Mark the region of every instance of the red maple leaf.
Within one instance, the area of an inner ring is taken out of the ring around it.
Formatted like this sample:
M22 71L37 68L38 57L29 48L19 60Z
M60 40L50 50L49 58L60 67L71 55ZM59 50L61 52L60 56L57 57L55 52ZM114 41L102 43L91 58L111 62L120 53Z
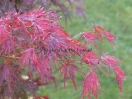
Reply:
M3 26L0 26L0 44L4 42L7 38L8 37L8 33L7 29Z
M114 69L113 69L116 75L116 80L118 84L120 89L120 93L122 93L122 82L126 77L126 76L123 72L119 66L115 66Z
M100 49L97 44L96 41L97 39L98 41L98 37L95 33L89 32L85 32L83 35L83 36L89 45L90 42L92 44L93 43L96 48Z
M92 51L87 53L83 56L82 61L83 61L87 64L92 68L95 66L96 66L100 63L100 59L99 59L97 54Z
M121 61L113 56L107 55L108 54L102 56L103 62L104 64L111 67L111 66L115 66L119 63L121 63Z
M95 72L94 71L90 71L85 77L83 81L83 87L82 94L81 95L82 99L85 99L83 98L87 95L85 94L88 94L88 99L91 99L91 94L93 94L95 98L98 98L98 92L99 88L101 91L102 89L98 80L98 78Z
M77 89L76 83L75 80L75 72L81 72L81 71L78 67L73 64L73 61L68 61L62 65L61 70L61 76L64 75L64 88L66 86L66 82L68 75L69 75L74 85L75 89Z
M86 41L89 42L95 42L96 39L97 41L97 37L95 33L89 32L85 32L83 35Z
M103 42L102 32L105 30L100 26L98 25L93 25L94 31L99 38L99 40Z
M115 45L115 41L116 37L115 35L107 31L103 31L103 33L106 38L111 44Z
M108 66L112 68L116 76L116 80L118 84L120 89L120 93L122 93L122 82L124 78L126 78L125 74L123 72L119 66L118 65L121 61L116 58L113 56L108 55L104 55L103 57L104 63Z

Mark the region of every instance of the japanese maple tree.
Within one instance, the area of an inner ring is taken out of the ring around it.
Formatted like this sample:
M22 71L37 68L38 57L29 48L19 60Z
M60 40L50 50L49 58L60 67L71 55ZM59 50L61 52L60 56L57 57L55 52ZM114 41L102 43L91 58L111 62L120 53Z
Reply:
M119 65L122 62L113 56L107 54L102 51L97 42L104 43L104 37L113 46L115 46L115 42L116 36L106 30L100 26L96 25L92 25L93 31L89 31L83 32L77 35L78 39L75 39L66 32L59 23L60 18L58 15L59 11L64 13L65 17L69 17L69 13L73 12L69 9L72 8L79 14L83 15L85 17L83 10L83 8L79 6L83 5L82 0L65 0L69 5L63 4L63 0L0 0L0 99L27 99L29 94L33 96L36 99L49 99L48 96L38 97L35 93L38 89L39 86L44 86L52 82L56 84L57 80L53 74L53 72L58 72L64 80L64 87L66 87L66 82L69 76L72 81L76 90L77 88L75 77L75 73L78 72L84 74L82 93L80 96L84 99L87 94L89 99L90 99L92 93L96 99L98 96L98 91L102 89L99 82L97 72L100 68L100 64L106 66L112 70L115 74L117 83L118 83L121 94L122 92L122 80L126 77ZM84 72L81 67L79 67L82 63L86 64L90 69L90 71ZM50 10L45 10L55 6L60 9ZM96 53L93 49L97 49ZM78 61L80 63L77 67ZM79 60L77 61L75 59L75 58Z

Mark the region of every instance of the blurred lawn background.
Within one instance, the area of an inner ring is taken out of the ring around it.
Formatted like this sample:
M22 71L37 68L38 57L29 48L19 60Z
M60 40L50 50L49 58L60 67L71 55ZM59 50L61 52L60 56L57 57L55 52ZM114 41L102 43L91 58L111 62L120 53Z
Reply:
M127 76L127 79L123 81L123 91L122 95L120 95L119 90L119 88L115 80L115 75L111 72L110 76L104 71L102 75L99 74L99 80L104 92L99 92L99 99L132 99L132 0L84 0L85 9L88 20L84 22L84 19L81 17L75 17L78 15L73 15L75 16L71 18L71 22L68 21L67 26L65 23L62 18L62 20L61 24L65 27L64 29L69 32L68 33L72 35L76 35L81 32L88 31L88 30L91 26L91 24L96 24L101 26L105 29L113 33L117 36L116 44L117 44L115 51L112 51L112 48L109 43L106 42L106 43L100 46L103 48L104 52L107 52L112 55L113 55L124 62L121 66L121 67ZM64 89L63 82L63 78L61 81L57 82L57 88L54 87L54 84L50 84L47 86L43 87L42 86L38 92L39 95L46 95L51 99L80 99L80 95L82 90L82 83L83 75L82 75L78 73L76 76L77 85L79 90L75 90L72 83L70 79L68 79L66 89ZM87 70L86 66L80 66L80 68L83 68ZM56 76L58 75L57 73Z

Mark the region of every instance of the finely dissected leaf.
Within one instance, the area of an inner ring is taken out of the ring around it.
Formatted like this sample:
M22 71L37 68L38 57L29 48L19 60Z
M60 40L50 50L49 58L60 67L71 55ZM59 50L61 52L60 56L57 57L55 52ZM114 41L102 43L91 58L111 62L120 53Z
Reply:
M105 30L100 26L96 25L93 26L95 32L99 38L101 42L102 40L103 42L103 36L102 38L103 34L109 42L113 45L115 45L115 39L116 39L115 35Z
M91 94L93 94L95 98L98 98L98 93L99 89L102 90L102 89L98 80L98 78L95 72L94 71L90 71L89 74L88 72L83 81L83 87L82 94L81 95L82 99L84 99L84 98L88 93L88 99L91 99Z
M75 72L81 72L81 71L78 67L73 64L73 61L69 61L65 63L64 63L61 68L61 76L64 75L64 88L66 85L66 81L68 77L68 75L69 75L74 85L75 89L77 89L77 87L75 81Z
M100 61L101 63L100 59L99 59L97 54L92 51L87 53L83 56L83 58L82 59L85 63L89 65L91 69L98 65L99 65Z
M1 74L0 78L0 82L1 90L5 92L3 94L4 98L6 93L7 96L14 97L15 95L15 90L13 90L15 86L14 84L16 80L16 75L14 74L12 69L11 66L10 66L6 64L1 64L0 67L1 67L0 70L0 76Z
M115 39L116 39L115 35L107 31L103 31L103 33L106 38L111 44L111 45L115 45Z
M121 63L121 61L113 56L107 55L108 54L102 56L103 62L105 65L110 66L117 66L118 63Z
M86 41L89 42L94 43L95 41L96 39L97 41L97 37L95 33L87 32L86 31L83 35Z
M122 70L121 69L118 65L118 64L122 62L113 56L108 55L104 55L103 58L105 64L111 68L112 68L116 76L116 80L118 84L120 89L120 93L122 93L122 83L123 79L127 78L126 77Z
M103 42L102 32L105 30L100 26L98 25L93 25L94 31L99 38L99 40Z
M98 40L99 42L99 38L95 33L89 32L85 32L83 35L88 44L91 43L89 44L94 44L94 46L98 49L100 49L96 42Z
M13 37L7 37L7 38L1 45L1 50L2 48L1 53L1 54L4 53L4 54L8 54L8 55L12 52L16 53L15 52L15 46L17 45L16 42L11 38Z
M3 27L5 26L1 24L0 27L1 25L0 30L0 44L1 44L7 39L8 35L8 30L7 32L6 27Z
M37 65L39 69L40 65L37 58L36 54L33 48L28 48L30 49L26 49L22 54L20 58L19 58L21 65L25 65L23 64L28 65L34 65L35 63L36 67Z
M116 80L118 84L120 89L120 93L122 93L122 82L126 77L126 76L123 72L119 66L115 66L113 69L115 73L116 77Z

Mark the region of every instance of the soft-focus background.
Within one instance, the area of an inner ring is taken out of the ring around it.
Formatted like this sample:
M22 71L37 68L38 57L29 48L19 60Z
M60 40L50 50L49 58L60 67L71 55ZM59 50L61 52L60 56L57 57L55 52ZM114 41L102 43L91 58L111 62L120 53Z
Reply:
M117 44L115 51L112 50L112 48L109 43L106 42L105 44L101 45L99 45L103 48L104 52L108 52L109 54L113 55L123 61L123 64L121 64L121 67L127 76L123 83L123 91L122 95L120 95L118 86L115 80L115 76L111 71L109 76L105 71L101 74L98 75L100 83L104 91L105 92L99 92L99 99L132 99L132 49L132 0L84 0L86 15L88 19L86 22L83 18L84 17L77 17L77 15L74 15L74 17L71 17L71 22L68 21L67 24L64 22L63 17L61 23L65 28L65 29L69 34L74 35L75 35L81 32L87 31L91 26L91 24L95 24L99 25L103 27L107 30L113 33L117 36L116 44ZM41 87L39 92L38 90L38 95L46 95L51 99L80 99L80 96L81 92L83 75L77 73L76 78L78 88L79 89L75 90L72 83L70 79L67 81L67 85L66 89L64 89L63 84L63 79L58 82L57 83L57 88L55 88L54 84L49 84L49 85L45 87ZM80 66L80 68L83 68L87 70L86 66ZM56 76L58 75L57 73Z

